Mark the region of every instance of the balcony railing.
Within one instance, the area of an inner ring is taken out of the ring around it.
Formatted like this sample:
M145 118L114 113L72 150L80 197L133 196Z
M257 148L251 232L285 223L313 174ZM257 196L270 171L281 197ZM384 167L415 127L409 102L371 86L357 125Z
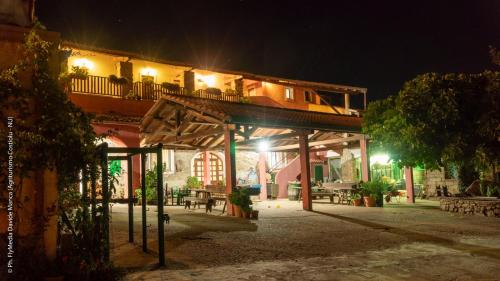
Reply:
M157 100L164 94L181 95L190 96L207 99L211 99L232 102L239 102L241 96L234 93L229 93L211 90L198 90L191 93L188 93L185 88L180 87L177 89L169 89L164 87L160 84L143 82L135 82L132 84L125 84L113 83L106 77L95 76L89 75L87 79L71 78L71 91L74 93L78 93L91 94L141 100Z
M111 83L107 77L104 77L88 75L88 79L71 78L71 88L72 92L77 93L85 93L119 97L123 96L124 90L124 84Z

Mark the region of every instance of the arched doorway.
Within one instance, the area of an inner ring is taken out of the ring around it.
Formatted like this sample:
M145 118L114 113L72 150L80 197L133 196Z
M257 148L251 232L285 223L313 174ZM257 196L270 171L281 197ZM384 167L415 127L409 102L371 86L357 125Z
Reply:
M192 162L192 175L197 177L202 182L214 184L220 182L224 180L224 168L222 159L215 153L211 152L202 152L195 155ZM208 175L208 180L204 179ZM207 169L208 167L208 171L204 171Z

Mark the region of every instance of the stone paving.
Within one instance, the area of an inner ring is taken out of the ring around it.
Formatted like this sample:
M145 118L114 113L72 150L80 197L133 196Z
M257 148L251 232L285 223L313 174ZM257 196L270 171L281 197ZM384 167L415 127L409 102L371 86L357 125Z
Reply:
M127 243L126 205L113 206L111 233L112 259L116 265L128 268L127 280L383 280L500 280L500 219L480 216L466 216L441 211L437 201L419 201L414 205L393 203L381 208L371 208L331 205L324 201L313 203L314 212L301 211L301 203L285 200L257 202L256 206L260 211L259 221L249 221L220 215L220 206L212 214L206 215L203 210L185 210L181 207L166 207L172 221L166 227L167 268L156 268L157 258L154 252L157 246L156 235L156 216L155 207L149 207L148 218L148 246L152 251L147 254L141 252L140 206L135 208L135 245Z

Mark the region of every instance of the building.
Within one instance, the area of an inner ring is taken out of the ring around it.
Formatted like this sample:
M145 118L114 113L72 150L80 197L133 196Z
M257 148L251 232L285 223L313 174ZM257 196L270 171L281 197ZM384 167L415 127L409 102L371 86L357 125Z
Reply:
M351 120L352 130L333 132L326 134L313 130L309 141L321 142L311 154L312 163L312 178L316 181L331 181L335 180L354 181L361 179L360 125L362 112L366 104L367 89L358 87L287 79L249 73L214 69L208 70L183 63L147 58L140 55L127 52L97 48L64 41L60 47L66 56L61 66L70 78L67 89L70 99L86 111L96 114L99 121L93 124L97 133L110 133L106 140L110 146L125 147L135 147L152 144L157 140L148 139L141 130L140 122L160 97L166 95L192 98L196 104L211 101L223 102L227 108L238 105L266 107L262 114L283 109L345 117ZM224 139L220 135L216 138L203 137L198 143L190 144L181 143L165 145L163 158L166 168L164 178L170 187L182 187L188 176L195 176L206 184L225 180L225 160L222 152ZM280 146L275 140L265 152L266 164L265 170L280 186L278 197L286 197L286 185L300 174L298 148L286 148L286 144L298 139L290 129L281 132L289 135L281 140L283 149L275 149ZM237 182L258 183L260 153L265 149L242 149L238 154L236 172ZM122 197L127 195L127 177L125 172L120 179L120 185L115 196ZM246 138L262 135L275 135L280 133L278 129L266 128L255 132ZM203 132L203 123L198 120L176 129L180 131L197 127ZM341 106L329 103L329 95L335 95L343 102ZM351 109L351 99L358 99L363 109ZM139 177L138 173L132 177L134 188L139 187ZM139 171L140 162L137 156L133 161L134 171ZM179 116L183 119L196 119L195 113ZM155 164L153 160L146 163L147 169L151 169ZM336 139L330 142L326 139Z

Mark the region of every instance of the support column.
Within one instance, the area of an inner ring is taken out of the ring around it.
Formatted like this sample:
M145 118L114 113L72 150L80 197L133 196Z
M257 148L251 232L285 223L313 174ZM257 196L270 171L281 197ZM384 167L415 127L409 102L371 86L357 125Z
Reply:
M164 218L163 201L164 197L163 186L163 167L162 154L163 146L160 142L157 147L157 163L157 199L158 207L157 205L158 219L158 244L159 266L165 266L165 261L164 228Z
M211 183L210 164L210 153L209 151L205 151L203 157L204 160L203 165L203 181L205 186L210 185Z
M107 152L108 144L103 142L102 147L101 158L102 190L102 198L103 196L102 204L103 214L103 234L105 242L104 243L104 260L109 262L109 256L110 252L109 245L109 202L110 197L109 190L108 169L108 165Z
M147 205L146 196L146 179L145 175L146 175L145 167L146 159L146 155L145 153L141 153L141 158L140 156L141 162L141 191L142 197L141 195L142 219L142 246L143 252L147 252L147 228L146 203Z
M132 157L128 155L127 161L127 165L128 187L128 218L129 242L132 243L134 242L134 232L133 213L134 201L132 179L133 181Z
M413 172L413 171L412 167L404 167L405 181L406 185L407 199L407 203L415 203L414 189Z
M343 110L345 110L344 114L349 114L350 104L350 95L348 94L344 94L344 103L345 109Z
M370 167L368 151L368 141L364 135L360 142L361 166L362 180L364 182L368 182L370 179Z
M236 186L236 180L235 147L235 126L231 124L225 125L224 130L224 143L225 165L226 191L227 196L232 192L232 188ZM227 200L227 215L234 215L233 208L228 199Z
M51 261L55 260L57 256L57 243L58 221L58 199L57 178L57 174L55 170L45 169L43 173L43 201L44 215L46 220L43 235L45 254L47 258Z
M259 182L261 185L260 199L263 200L267 200L267 190L266 169L266 165L267 157L266 152L260 152L259 155L258 169L259 175Z
M300 134L299 137L299 152L300 156L301 176L302 198L303 202L303 209L305 210L312 211L311 183L311 174L309 148L309 142L307 134Z

